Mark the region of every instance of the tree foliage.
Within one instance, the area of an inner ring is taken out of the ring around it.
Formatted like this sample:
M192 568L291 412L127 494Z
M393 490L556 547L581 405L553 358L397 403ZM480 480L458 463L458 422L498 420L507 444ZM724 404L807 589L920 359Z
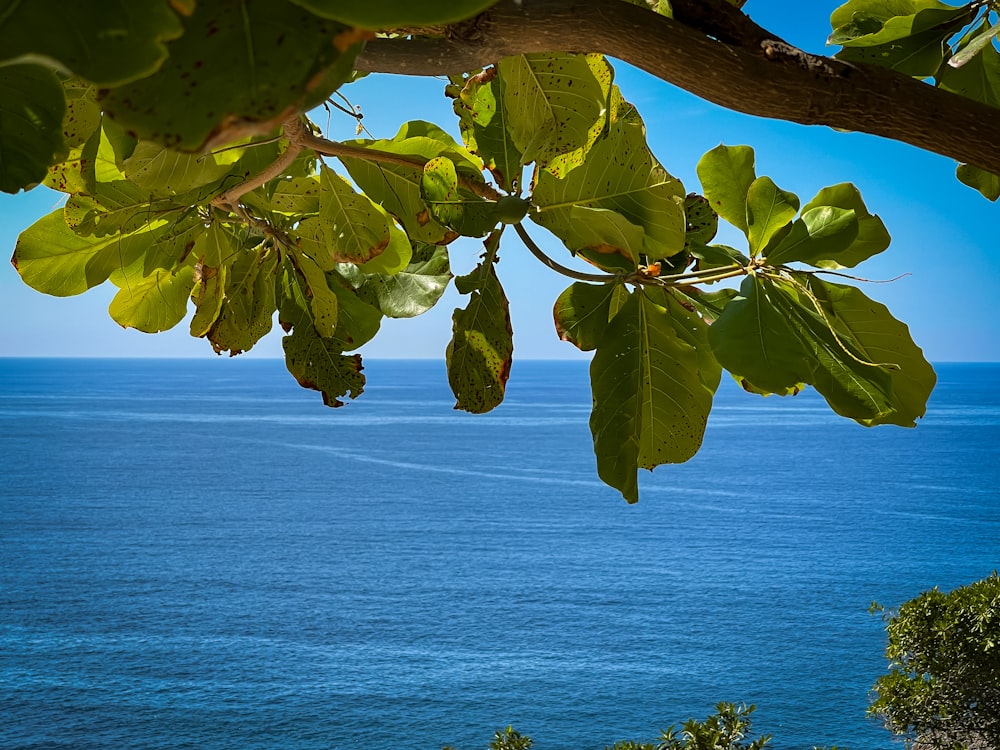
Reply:
M889 672L878 679L874 686L876 697L870 707L870 713L883 719L889 730L912 741L919 739L921 747L949 750L971 750L1000 747L1000 578L995 572L987 578L944 594L936 587L901 605L897 611L888 611L877 605L872 606L885 618L888 637L886 656L889 661Z
M22 232L11 260L26 283L45 294L74 295L108 281L119 288L108 312L122 326L155 333L179 324L191 311L190 333L231 356L249 350L270 331L277 315L289 372L334 407L365 389L359 349L378 333L383 317L413 317L433 307L451 281L448 252L458 237L483 238L485 250L475 271L454 280L469 302L454 314L453 338L445 354L457 408L484 413L502 402L514 349L507 296L496 272L501 247L517 238L547 267L573 280L553 308L557 335L592 355L592 428L599 475L632 503L638 498L637 469L686 461L698 451L723 369L753 393L788 395L812 385L837 413L863 424L915 425L936 379L905 325L855 287L829 279L889 247L889 232L850 183L822 187L806 202L759 174L750 146L719 146L698 163L699 186L683 186L648 149L644 122L614 83L614 69L602 50L533 49L527 20L523 49L463 70L460 58L433 58L426 50L479 34L479 54L504 37L504 18L518 18L523 4L485 0L342 2L311 0L144 0L139 6L62 0L52 5L6 2L1 6L0 189L11 192L40 183L66 194L66 204ZM948 7L933 0L851 0L831 18L841 61L805 55L759 29L733 3L678 0L653 7L603 0L605 18L636 17L665 40L696 33L735 54L756 43L754 64L778 63L760 85L809 70L831 76L848 68L897 87L917 86L972 117L1000 103L1000 56L994 44L997 10L991 2ZM329 140L306 113L379 64L385 49L402 49L403 59L446 59L458 141L436 124L410 120L390 139ZM942 153L971 154L958 177L995 200L999 191L992 149L971 150L996 124L984 118L972 134L941 132ZM571 269L539 249L529 225L553 235L593 271ZM740 249L714 243L720 217L746 236ZM562 12L564 0L537 0L539 14ZM716 284L740 279L738 292Z

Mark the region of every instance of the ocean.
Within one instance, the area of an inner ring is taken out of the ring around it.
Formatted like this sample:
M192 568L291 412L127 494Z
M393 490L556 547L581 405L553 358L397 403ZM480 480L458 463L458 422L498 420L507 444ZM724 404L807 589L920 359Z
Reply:
M485 748L494 731L508 725L535 739L535 750L599 750L619 739L655 739L663 727L709 714L718 701L754 703L753 732L773 734L772 747L796 750L828 745L871 750L893 747L890 734L864 715L872 682L885 670L883 625L868 609L873 599L892 607L935 585L947 589L981 579L1000 564L1000 364L942 364L928 415L916 429L864 428L834 416L814 393L761 400L724 381L701 453L689 463L642 473L640 504L630 506L597 479L588 426L590 400L586 362L515 362L506 403L483 417L455 412L441 361L368 361L366 394L340 410L329 410L272 360L0 360L0 745L4 750L230 748L421 750Z

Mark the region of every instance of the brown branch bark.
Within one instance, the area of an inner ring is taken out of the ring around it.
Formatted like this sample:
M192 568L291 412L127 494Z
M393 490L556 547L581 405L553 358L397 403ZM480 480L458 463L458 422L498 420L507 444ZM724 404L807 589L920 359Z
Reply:
M364 71L425 75L453 74L473 70L514 54L562 51L602 53L629 63L702 98L732 110L758 116L874 134L901 142L1000 174L1000 110L942 90L903 75L874 66L850 64L800 51L758 26L723 0L673 0L675 20L619 0L503 0L471 23L466 22L441 39L379 39L371 41L356 66Z

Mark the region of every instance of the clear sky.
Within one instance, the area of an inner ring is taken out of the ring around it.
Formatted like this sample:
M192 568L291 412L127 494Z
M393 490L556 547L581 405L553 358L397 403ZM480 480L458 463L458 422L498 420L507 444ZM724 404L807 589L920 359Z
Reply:
M645 119L651 148L669 172L681 179L689 192L700 190L694 167L701 154L720 143L753 145L757 154L757 173L770 175L781 188L796 192L805 203L822 186L848 181L857 184L870 210L880 215L894 238L889 250L856 270L868 279L887 279L907 272L910 276L890 284L863 284L865 293L887 305L897 318L909 323L914 338L932 361L1000 361L1000 334L994 301L1000 285L1000 272L995 261L1000 205L990 203L955 180L953 161L875 137L748 117L726 111L617 62L617 82ZM153 336L120 329L105 312L115 289L108 284L75 298L61 299L41 295L25 286L7 262L0 269L0 356L114 356L215 357L208 342L189 337L186 322L169 332ZM557 358L582 356L571 345L558 341L552 328L551 303L569 281L541 267L512 236L502 249L500 271L512 307L516 358ZM371 76L343 90L365 112L365 125L378 137L391 137L405 119L431 120L457 134L457 126L440 80ZM378 337L361 351L365 356L441 358L450 335L452 308L465 302L451 289L435 310L414 320L386 321ZM841 3L827 0L793 3L776 0L749 0L745 8L756 21L810 52L825 52L829 13ZM40 189L16 196L0 195L0 245L9 259L19 232L60 203L60 195ZM454 270L461 273L472 267L482 247L474 241L462 241L451 246ZM246 356L281 357L280 332L274 331ZM336 114L329 120L332 138L353 138L353 121ZM533 233L552 256L565 260L568 256L559 242L537 227ZM741 248L741 234L725 233L720 240Z

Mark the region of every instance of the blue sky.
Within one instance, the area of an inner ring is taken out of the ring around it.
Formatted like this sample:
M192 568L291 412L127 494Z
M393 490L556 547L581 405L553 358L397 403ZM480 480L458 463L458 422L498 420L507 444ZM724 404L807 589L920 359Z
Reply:
M875 137L744 116L721 109L621 63L616 63L617 81L627 98L636 104L647 125L650 145L667 170L682 180L688 191L700 190L694 168L701 154L720 143L753 145L757 154L757 171L808 201L822 186L848 181L857 184L870 210L880 215L894 238L889 250L859 267L858 274L872 280L911 274L891 284L863 284L864 291L910 325L913 337L932 361L1000 361L1000 341L994 304L1000 273L993 262L1000 209L954 179L954 162L910 147ZM0 356L62 356L215 357L208 342L189 337L186 323L167 333L152 336L122 329L105 312L114 290L109 284L74 298L61 299L40 295L24 285L7 262L0 269ZM512 236L501 249L500 273L512 306L516 358L558 358L582 356L571 345L558 341L552 328L551 303L569 281L540 266ZM343 90L365 112L365 125L378 137L391 137L405 119L429 119L457 134L457 127L440 80L371 76ZM451 289L436 309L418 319L386 322L378 337L361 351L368 357L441 358L450 335L452 308L465 302ZM829 13L840 3L816 0L806 3L750 0L744 9L759 23L808 51L825 52ZM15 196L0 195L0 246L8 258L20 231L58 205L61 196L41 189ZM471 269L482 249L477 242L465 241L451 245L455 272ZM246 356L281 357L280 334L275 331ZM353 138L353 121L335 113L330 119L331 138ZM552 256L567 260L561 244L538 227L533 233ZM726 231L719 239L740 248L741 235Z

